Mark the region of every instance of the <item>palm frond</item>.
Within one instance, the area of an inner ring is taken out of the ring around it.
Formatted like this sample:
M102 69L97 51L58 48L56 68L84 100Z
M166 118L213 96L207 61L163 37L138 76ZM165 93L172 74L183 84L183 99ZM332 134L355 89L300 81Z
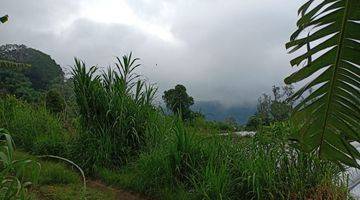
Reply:
M298 29L291 35L290 40L285 47L292 53L306 47L306 52L290 61L292 66L298 66L305 62L305 65L285 79L285 84L290 84L311 79L292 96L292 100L296 100L303 96L305 92L312 88L316 88L316 90L305 98L295 107L292 119L299 127L299 131L293 137L300 142L302 148L307 151L318 151L319 157L352 166L359 167L355 159L360 159L360 153L352 146L351 142L360 142L360 37L360 0L324 0L320 1L308 0L299 10L300 18L297 23ZM308 35L301 37L302 34L308 30Z

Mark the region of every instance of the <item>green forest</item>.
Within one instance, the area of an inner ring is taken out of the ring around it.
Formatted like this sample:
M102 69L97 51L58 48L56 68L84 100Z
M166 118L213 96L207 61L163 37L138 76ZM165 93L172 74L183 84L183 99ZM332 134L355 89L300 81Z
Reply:
M197 100L181 82L161 93L157 85L142 75L143 61L136 57L136 52L129 52L115 58L110 66L97 66L87 65L85 60L75 57L71 69L71 73L65 74L60 66L50 55L22 44L8 44L0 46L0 200L36 200L95 199L103 200L122 199L129 200L162 199L175 200L192 199L221 200L240 199L279 200L338 200L357 199L350 193L349 176L346 172L350 167L359 169L360 153L353 144L360 141L360 0L323 0L313 6L315 0L308 0L299 9L296 27L285 47L292 58L290 64L297 70L284 79L284 85L270 87L272 94L259 94L256 110L246 123L240 123L231 116L222 121L208 120L200 110L192 109ZM13 20L10 14L0 18L0 32ZM162 100L163 104L156 103L157 98ZM300 82L300 87L293 86Z

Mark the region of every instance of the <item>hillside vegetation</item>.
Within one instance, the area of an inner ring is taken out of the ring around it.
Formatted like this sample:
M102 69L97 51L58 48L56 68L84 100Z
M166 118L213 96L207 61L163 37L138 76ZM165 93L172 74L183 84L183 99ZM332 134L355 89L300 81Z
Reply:
M14 76L24 76L30 81L32 89L39 90L47 90L54 83L62 81L64 77L64 73L58 64L48 55L38 50L31 48L26 47L25 45L8 44L0 46L0 60L13 61L19 63L23 63L28 64L28 67L20 71L17 72L21 73ZM2 72L5 69L1 68Z

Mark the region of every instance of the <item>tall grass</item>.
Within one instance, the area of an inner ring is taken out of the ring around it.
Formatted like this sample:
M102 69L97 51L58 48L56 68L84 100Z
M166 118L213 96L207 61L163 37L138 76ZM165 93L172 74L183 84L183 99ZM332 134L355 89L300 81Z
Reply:
M233 190L238 192L247 198L266 199L308 199L309 196L315 195L314 189L321 186L325 183L331 183L336 193L343 197L347 197L346 179L342 176L340 167L330 162L320 160L314 155L304 153L295 147L289 142L288 137L292 130L290 126L286 123L277 123L265 128L256 134L256 136L243 145L235 148L232 170L233 176L237 177L237 183L232 184L237 187Z
M134 165L133 169L136 173L133 188L162 198L167 198L166 194L170 191L184 195L183 198L215 199L222 197L226 197L229 192L230 186L230 182L229 163L226 158L227 149L226 146L230 140L222 140L217 136L200 135L194 132L192 128L185 127L183 123L177 119L173 119L173 123L169 123L169 129L160 129L168 131L165 133L157 133L163 136L163 139L159 141L159 145L155 145L150 151L145 151L141 153L139 158ZM168 198L174 198L174 195Z
M119 167L128 162L129 158L136 154L144 144L146 128L149 118L155 110L151 104L156 91L155 87L146 83L135 71L140 65L137 58L133 59L131 53L127 56L123 56L121 59L117 57L116 70L109 69L101 75L98 75L98 67L86 68L85 63L76 59L73 70L74 88L80 119L82 129L76 144L75 153L81 165L87 167L88 171L100 167Z
M66 154L67 150L66 148L69 136L67 132L63 127L60 119L50 113L42 106L35 107L27 103L21 101L12 96L8 96L0 99L0 126L10 131L15 142L18 146L29 152L32 152L36 154L45 154L62 155Z
M174 198L173 196L167 197L164 193L169 190L175 192L184 191L187 199L301 199L318 198L322 196L327 196L331 199L343 199L349 196L346 186L346 177L342 176L341 168L330 162L319 160L316 156L302 153L289 142L288 137L292 130L287 123L279 123L263 129L253 138L242 138L234 140L234 138L214 135L204 135L190 132L194 129L185 127L180 121L175 121L169 134L164 134L167 142L157 146L150 151L143 152L132 169L137 175L133 181L133 188L164 199Z

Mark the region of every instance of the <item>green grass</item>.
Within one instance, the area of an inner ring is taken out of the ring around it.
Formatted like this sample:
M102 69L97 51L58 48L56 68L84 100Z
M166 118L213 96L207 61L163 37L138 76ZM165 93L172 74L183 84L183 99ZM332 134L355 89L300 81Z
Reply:
M39 180L39 184L42 185L67 184L71 184L75 183L80 184L81 182L78 175L73 171L77 169L70 170L68 169L63 165L58 163L48 162L42 162L42 166L40 175Z
M13 97L9 96L4 98L0 98L0 127L5 128L10 132L17 146L21 147L27 151L36 154L47 154L62 155L67 154L66 145L69 139L67 132L63 127L60 118L50 114L44 107L40 106L36 107L16 99Z
M34 184L29 191L27 196L32 199L49 200L62 200L83 199L83 193L81 192L83 188L83 184L82 180L76 170L66 164L52 160L53 161L48 160L40 159L35 156L33 156L21 151L15 151L15 159L29 159L34 160L40 163L41 169L37 180ZM90 200L101 200L99 199L110 200L115 199L116 194L113 190L109 189L97 188L91 187L87 187L86 190L85 197ZM27 180L31 175L31 171L24 171L25 174L23 175Z

